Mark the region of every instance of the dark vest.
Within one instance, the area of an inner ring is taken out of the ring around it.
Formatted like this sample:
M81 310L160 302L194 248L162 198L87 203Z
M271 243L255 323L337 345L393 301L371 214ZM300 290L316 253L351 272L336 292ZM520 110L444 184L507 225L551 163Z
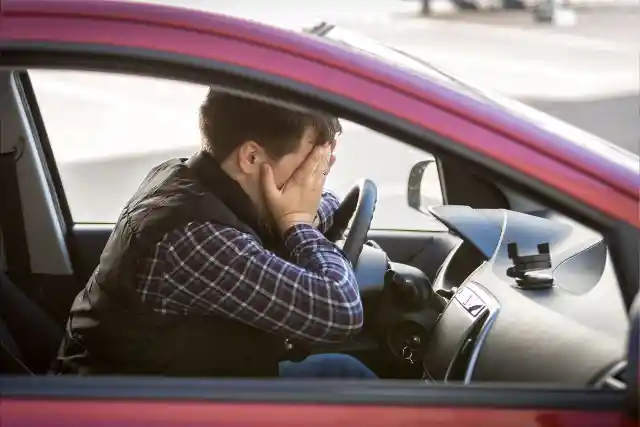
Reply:
M240 186L221 170L216 160L202 153L198 153L188 160L180 159L169 160L153 169L124 208L104 249L99 264L86 286L78 295L73 303L65 334L53 371L59 373L100 374L156 374L172 376L248 376L253 377L278 376L278 362L284 351L283 339L233 320L219 316L179 315L161 315L143 305L137 292L135 278L139 263L169 231L182 227L193 221L212 221L249 233L261 242L268 235L260 231L254 207Z

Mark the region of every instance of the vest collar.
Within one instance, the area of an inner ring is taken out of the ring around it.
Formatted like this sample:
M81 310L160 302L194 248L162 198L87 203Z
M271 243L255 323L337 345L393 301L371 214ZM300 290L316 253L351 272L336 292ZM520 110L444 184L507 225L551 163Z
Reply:
M262 227L261 222L258 216L256 207L247 194L242 188L239 183L230 177L222 168L218 160L204 151L198 151L186 161L186 165L194 172L198 180L206 189L212 193L234 213L237 217L260 235L264 235L266 230Z

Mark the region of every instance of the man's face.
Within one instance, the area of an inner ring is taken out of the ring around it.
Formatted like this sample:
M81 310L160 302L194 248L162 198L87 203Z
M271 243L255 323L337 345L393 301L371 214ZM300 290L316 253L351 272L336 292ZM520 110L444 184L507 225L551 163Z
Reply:
M316 142L316 132L312 129L306 129L299 142L296 150L284 156L278 160L269 159L268 162L273 169L276 186L281 189L287 182L310 154L314 147ZM260 184L260 193L258 210L261 214L262 220L268 228L275 229L275 225L266 204L263 187Z
M271 160L269 162L274 172L275 181L278 188L282 188L312 151L316 140L316 132L312 129L306 129L298 143L298 146L296 150L284 156L277 161Z
M298 142L297 149L277 160L272 158L258 145L252 142L243 145L232 157L238 166L226 170L239 172L232 174L256 204L263 221L268 225L272 225L272 220L265 201L263 186L261 182L260 165L265 162L269 164L273 170L275 182L278 188L282 188L309 155L316 144L317 134L313 128L307 128ZM335 142L333 142L332 151L335 147ZM335 160L332 155L331 163Z

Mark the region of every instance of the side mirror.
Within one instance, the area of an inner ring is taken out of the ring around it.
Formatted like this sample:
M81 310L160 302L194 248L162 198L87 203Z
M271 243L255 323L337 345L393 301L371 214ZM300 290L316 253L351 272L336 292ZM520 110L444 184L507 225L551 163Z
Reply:
M424 213L428 213L428 206L444 204L436 160L434 159L420 161L414 164L409 174L407 189L407 200L410 207Z

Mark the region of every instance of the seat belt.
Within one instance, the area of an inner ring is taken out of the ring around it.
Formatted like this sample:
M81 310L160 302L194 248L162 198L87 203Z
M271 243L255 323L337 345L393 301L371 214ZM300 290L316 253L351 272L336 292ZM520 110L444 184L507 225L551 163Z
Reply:
M0 374L25 374L33 375L33 373L25 364L19 349L13 338L0 317Z
M8 271L12 276L23 277L31 273L30 258L26 234L16 164L16 154L14 150L6 153L0 153L0 229L2 233L2 244Z

